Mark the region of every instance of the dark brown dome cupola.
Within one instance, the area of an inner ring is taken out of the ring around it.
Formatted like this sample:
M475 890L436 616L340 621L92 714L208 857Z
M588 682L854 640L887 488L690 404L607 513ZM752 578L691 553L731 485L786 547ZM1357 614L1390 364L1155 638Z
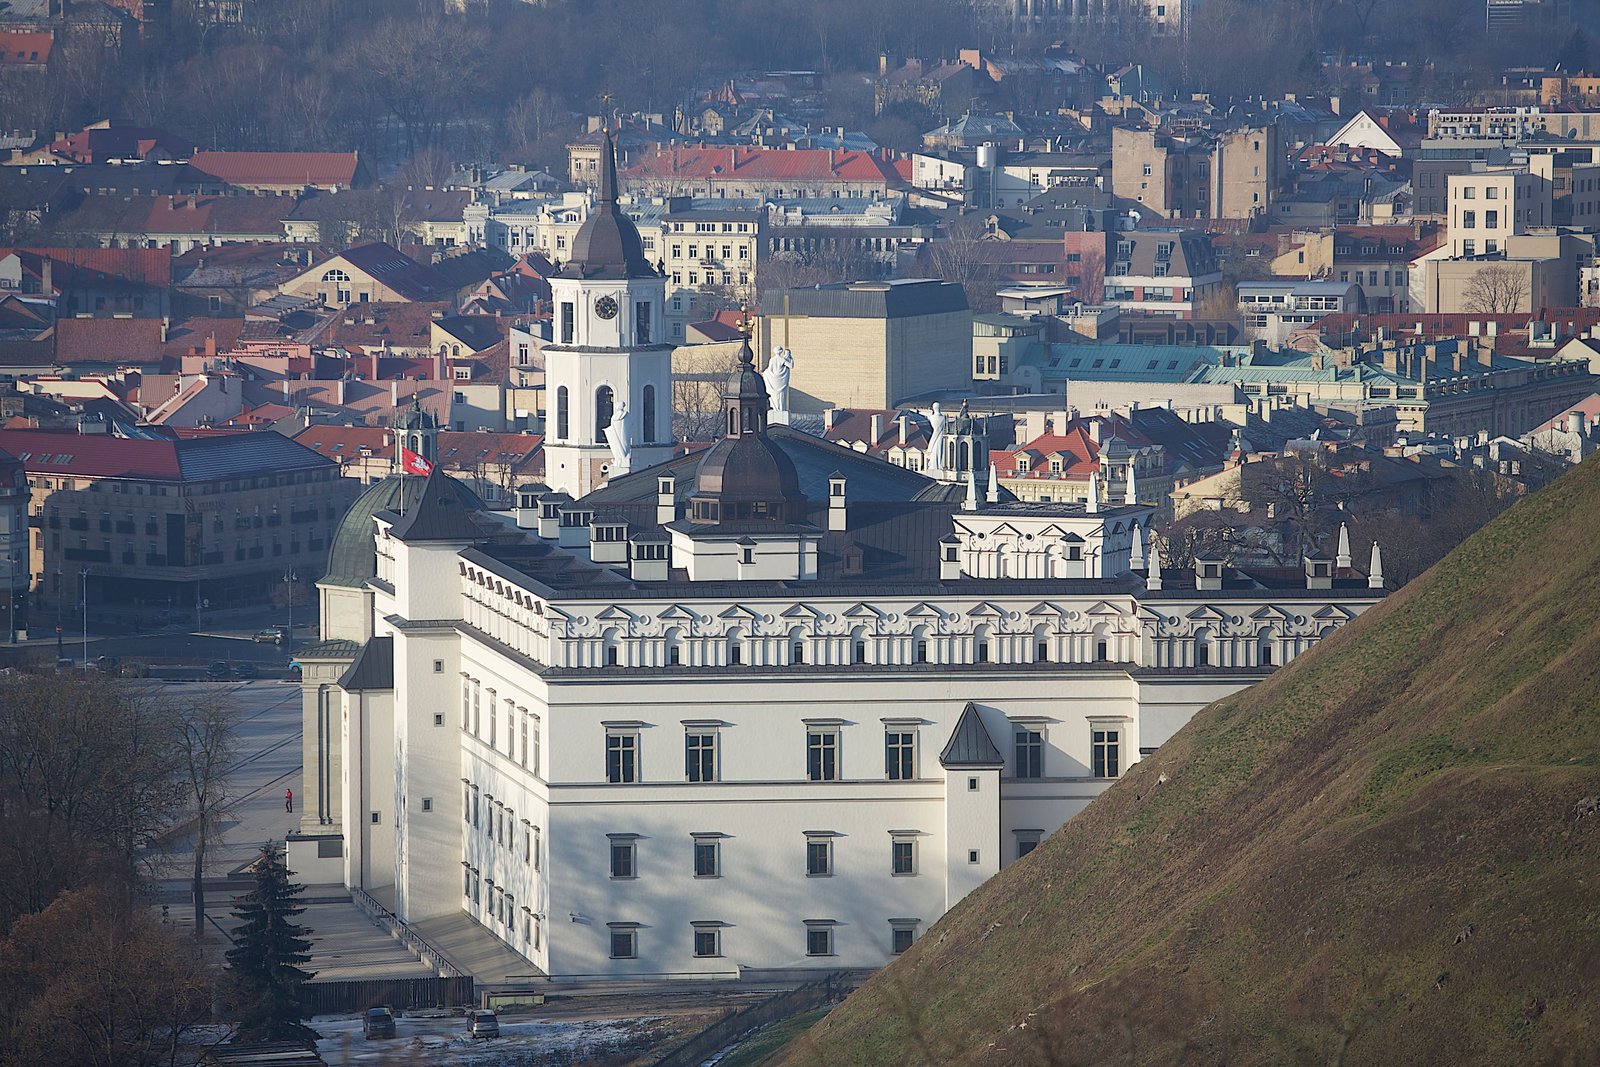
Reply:
M764 379L755 369L748 341L741 346L739 366L730 374L723 391L724 437L707 451L698 468L689 513L692 523L707 525L761 523L782 525L804 523L807 506L792 459L767 436L769 399Z
M574 236L571 257L558 275L565 278L613 280L660 277L645 255L641 237L634 223L619 207L614 141L607 129L601 151L600 181L593 210Z

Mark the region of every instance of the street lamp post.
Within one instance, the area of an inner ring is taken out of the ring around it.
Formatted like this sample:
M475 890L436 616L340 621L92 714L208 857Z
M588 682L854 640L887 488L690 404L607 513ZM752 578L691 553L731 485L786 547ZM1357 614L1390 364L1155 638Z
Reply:
M293 636L293 600L295 584L298 580L297 572L292 568L285 571L283 578L286 588L286 601L288 612L288 627L285 639L285 652L292 652Z
M85 567L81 569L83 605L83 628L82 633L83 663L86 667L88 663L87 650L88 589L89 568Z

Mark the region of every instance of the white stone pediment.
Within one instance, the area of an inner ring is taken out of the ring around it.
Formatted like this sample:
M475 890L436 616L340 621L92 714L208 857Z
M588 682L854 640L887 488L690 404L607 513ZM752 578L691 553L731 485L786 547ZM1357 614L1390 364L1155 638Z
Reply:
M617 620L634 621L638 616L617 605L612 604L594 617L599 621L613 621Z
M1088 608L1085 614L1093 616L1097 615L1101 616L1110 615L1120 616L1126 613L1122 609L1103 600Z
M925 602L921 602L904 612L907 617L914 618L944 618L945 613L939 609Z
M881 620L885 614L881 611L864 603L858 603L843 613L847 618L871 618L877 620Z
M764 616L743 605L734 605L720 613L718 617L724 619L735 619L740 618L757 621L761 620Z
M1270 605L1253 612L1250 616L1251 619L1256 620L1275 619L1286 620L1292 617L1290 614L1275 606Z
M820 620L826 617L824 613L808 604L798 604L781 613L782 618L795 618L808 617Z
M1026 614L1030 616L1040 616L1051 615L1059 617L1068 614L1061 607L1055 604L1047 602L1042 602L1027 610Z
M672 605L658 614L658 618L664 620L694 622L698 620L698 615L686 609L680 605Z
M990 602L983 602L970 609L966 614L970 617L994 617L1003 618L1009 614L1004 610Z
M1320 620L1333 619L1348 620L1354 618L1354 614L1339 605L1326 605L1311 616Z

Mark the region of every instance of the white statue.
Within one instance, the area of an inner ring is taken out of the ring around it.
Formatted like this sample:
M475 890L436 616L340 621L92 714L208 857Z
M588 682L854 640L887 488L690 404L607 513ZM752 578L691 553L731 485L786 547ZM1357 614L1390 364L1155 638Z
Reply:
M770 420L775 423L787 424L789 412L789 393L793 364L792 352L784 346L778 346L762 374L769 396L769 409L772 416Z
M944 473L944 448L950 420L942 411L940 404L935 401L929 414L930 428L930 439L926 455L927 472L936 479Z
M631 468L631 450L630 435L627 422L630 413L626 400L619 400L609 424L604 431L605 435L613 456L610 474L613 477L628 473Z

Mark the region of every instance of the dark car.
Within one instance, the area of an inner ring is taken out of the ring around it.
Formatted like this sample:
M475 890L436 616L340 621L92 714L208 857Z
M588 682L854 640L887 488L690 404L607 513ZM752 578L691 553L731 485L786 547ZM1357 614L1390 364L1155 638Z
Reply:
M480 1009L475 1009L468 1012L467 1018L469 1039L484 1039L497 1038L500 1032L497 1016L492 1010Z
M254 679L258 677L258 671L254 664L247 662L242 662L235 665L233 669L235 676L241 679Z
M385 1006L367 1009L363 1021L363 1030L366 1040L396 1037L396 1025L392 1010Z
M207 667L205 672L208 678L215 679L224 679L230 676L230 666L224 661L212 661Z

